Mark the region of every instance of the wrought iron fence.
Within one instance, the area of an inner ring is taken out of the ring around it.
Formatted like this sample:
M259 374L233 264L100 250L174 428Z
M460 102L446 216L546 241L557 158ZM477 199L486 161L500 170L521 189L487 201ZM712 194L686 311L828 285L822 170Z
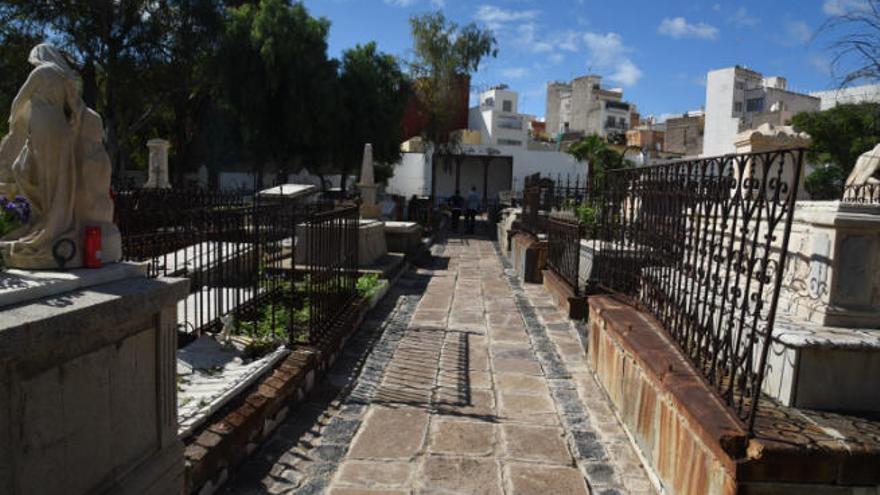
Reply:
M572 176L568 175L564 178L558 174L555 180L537 173L525 178L522 193L522 213L520 223L520 227L534 235L547 234L547 217L551 212L564 210L572 212L587 199L587 187L579 175Z
M600 232L596 250L601 258L594 264L599 284L624 296L656 316L694 365L751 431L767 363L790 232L804 150L796 149L670 163L661 165L608 171L600 206Z
M358 260L358 238L359 210L357 206L350 206L312 215L304 226L306 230L305 236L308 280L308 296L310 336L311 343L317 344L332 335L333 328L346 316L353 313L352 304L357 300Z
M223 332L245 335L260 343L317 341L331 315L333 306L324 304L325 286L311 282L310 272L319 272L331 264L338 267L339 261L305 245L309 225L333 212L333 205L328 203L305 204L288 198L191 191L132 190L117 193L115 203L117 224L122 235L124 260L146 262L149 277L168 276L183 277L190 280L190 293L178 306L178 324L182 345L205 333ZM322 284L348 288L354 284L348 278L357 277L357 247L351 257L349 247L344 250L346 267L353 263L354 269L338 280L328 275L317 278ZM340 211L350 214L357 207L343 207ZM318 226L317 232L337 232ZM322 310L314 313L312 303Z
M572 211L578 206L584 203L588 198L588 188L585 180L578 174L573 176L567 174L564 178L560 175L557 175L550 200L553 210L568 210Z
M569 284L577 296L580 292L579 279L580 253L580 242L583 230L577 218L570 214L556 214L550 216L547 220L548 249L547 264L550 269Z
M863 184L848 185L844 188L843 203L874 205L880 205L880 183L867 183Z

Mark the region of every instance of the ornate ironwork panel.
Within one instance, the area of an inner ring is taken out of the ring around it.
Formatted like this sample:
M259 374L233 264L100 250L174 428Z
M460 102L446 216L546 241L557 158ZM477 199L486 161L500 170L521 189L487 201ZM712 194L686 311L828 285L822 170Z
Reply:
M880 183L866 183L864 184L857 184L846 186L844 190L843 199L843 203L857 204L880 205Z
M599 236L595 266L599 283L653 314L712 387L751 429L766 367L803 159L803 150L797 149L676 162L654 166L608 170L601 197Z

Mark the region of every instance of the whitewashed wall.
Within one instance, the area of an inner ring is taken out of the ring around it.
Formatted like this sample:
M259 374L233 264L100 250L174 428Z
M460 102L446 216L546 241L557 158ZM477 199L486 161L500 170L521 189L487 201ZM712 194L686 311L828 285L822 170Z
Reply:
M514 189L521 189L525 177L538 172L554 178L558 175L586 175L586 165L578 163L569 155L564 152L533 150L510 146L465 145L463 151L466 155L489 155L512 158L513 162L512 172L513 176L512 185ZM424 153L405 153L401 162L394 168L394 175L389 182L386 192L406 196L431 194L431 164ZM482 168L479 172L463 170L460 185L463 191L471 187L471 181L482 185ZM438 193L454 187L448 173L439 173L443 170L438 168L437 181ZM500 183L510 180L505 172L503 178L492 173L489 179L490 189L500 187Z

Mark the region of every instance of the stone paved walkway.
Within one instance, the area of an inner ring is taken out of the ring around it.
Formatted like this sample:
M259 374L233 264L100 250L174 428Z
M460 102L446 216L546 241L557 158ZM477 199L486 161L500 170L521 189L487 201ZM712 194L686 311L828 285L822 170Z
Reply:
M298 408L225 488L225 493L328 493L333 495L435 493L490 494L653 494L644 470L588 369L577 329L555 306L541 286L524 285L514 278L492 242L474 237L451 239L435 253L434 270L417 270L407 274L369 319L325 381L305 404Z

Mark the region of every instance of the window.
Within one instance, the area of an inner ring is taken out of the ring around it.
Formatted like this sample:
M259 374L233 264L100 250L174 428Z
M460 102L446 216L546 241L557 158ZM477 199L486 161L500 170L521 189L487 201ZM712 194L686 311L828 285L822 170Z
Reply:
M490 107L494 106L494 98L490 97L488 97L484 100L483 105L489 107Z
M614 116L608 116L606 119L605 127L609 128L613 128L616 127L616 121Z
M605 103L605 108L609 109L613 109L625 111L630 111L630 105L627 103L608 100Z
M737 113L741 113L743 109L743 105L742 102L734 102L734 112Z
M503 100L502 107L502 111L507 112L511 112L512 110L512 101L510 100Z
M498 116L496 123L498 128L521 130L523 126L522 120L518 117Z
M522 145L522 141L518 140L505 139L499 138L496 142L500 145L505 145L520 146Z
M746 112L762 112L764 108L764 97L758 98L746 99Z
M618 117L618 127L624 129L622 128L626 128L626 119L622 117Z
M744 81L736 81L735 84L735 88L738 90L743 90L745 89L745 85Z

